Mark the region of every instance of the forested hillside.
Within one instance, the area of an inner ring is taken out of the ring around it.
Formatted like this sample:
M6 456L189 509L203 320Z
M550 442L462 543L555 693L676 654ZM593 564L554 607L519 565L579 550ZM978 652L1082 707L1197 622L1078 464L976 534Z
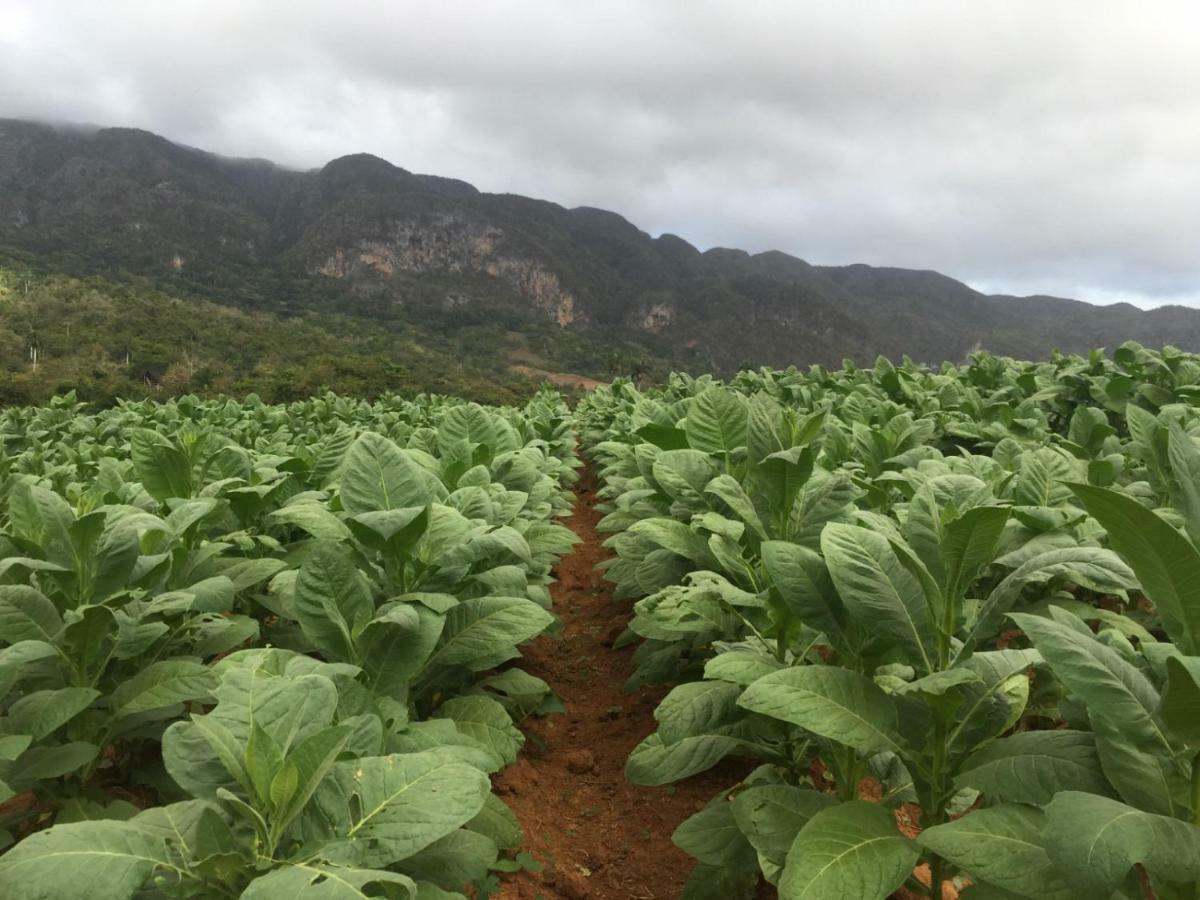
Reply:
M167 370L202 369L223 387L270 386L281 370L304 363L282 381L324 379L357 391L337 370L348 366L376 388L448 385L475 396L470 380L520 391L533 372L663 375L669 368L727 373L741 366L871 361L879 353L931 362L962 358L976 346L1017 357L1116 345L1126 340L1200 348L1200 312L1177 307L1145 312L1128 305L1099 307L1065 299L991 297L935 272L883 268L814 266L783 253L696 248L673 234L651 237L615 213L510 195L483 194L463 181L411 173L371 155L351 155L304 173L263 161L227 159L132 129L68 129L5 119L0 122L0 257L12 280L29 278L41 292L36 305L104 319L79 346L44 317L35 336L10 306L0 313L0 344L6 378L22 382L38 340L58 340L41 352L76 374L117 366L117 377L164 387ZM201 304L207 302L265 318L249 323ZM271 340L240 333L270 331ZM314 355L336 360L314 366ZM107 384L108 374L87 377Z

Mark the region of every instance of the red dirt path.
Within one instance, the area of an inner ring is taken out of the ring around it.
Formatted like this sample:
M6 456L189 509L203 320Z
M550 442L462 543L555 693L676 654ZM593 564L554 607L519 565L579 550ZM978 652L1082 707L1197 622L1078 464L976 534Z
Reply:
M611 649L610 644L632 614L629 602L612 600L611 587L593 567L609 555L594 527L602 515L595 510L597 483L589 467L576 487L577 505L567 524L583 541L559 564L552 592L555 611L565 625L561 636L539 638L526 648L522 668L546 680L564 701L567 713L525 723L530 738L517 762L495 778L496 790L516 812L525 831L526 849L545 865L543 872L509 875L499 896L505 900L666 900L678 898L694 861L671 843L670 836L679 823L702 808L718 792L733 785L744 772L744 765L727 764L670 787L639 787L626 782L622 771L629 752L656 728L652 713L667 689L646 689L627 695L622 686L632 671L632 648Z

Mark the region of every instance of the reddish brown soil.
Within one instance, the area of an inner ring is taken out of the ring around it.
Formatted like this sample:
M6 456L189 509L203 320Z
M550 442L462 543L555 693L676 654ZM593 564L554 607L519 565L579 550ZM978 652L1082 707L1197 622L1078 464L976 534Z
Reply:
M585 391L590 391L607 383L590 377L571 373L559 373L528 365L514 365L509 368L515 372L533 380L542 380L547 381L559 387L579 389Z
M526 847L545 867L542 872L508 875L499 897L510 900L673 900L679 896L694 861L671 843L670 836L681 821L701 809L716 793L735 784L747 767L733 762L670 787L638 787L627 782L622 771L629 752L656 728L652 713L666 689L646 689L627 695L622 686L632 672L631 647L613 651L609 645L632 614L629 602L612 600L611 587L593 567L609 555L594 527L602 515L595 510L597 482L589 469L576 487L577 505L567 524L583 541L560 563L553 592L555 610L565 626L561 636L540 638L527 647L522 667L548 681L566 704L566 714L531 721L525 729L530 736L520 759L496 778L496 789L517 814L525 831Z

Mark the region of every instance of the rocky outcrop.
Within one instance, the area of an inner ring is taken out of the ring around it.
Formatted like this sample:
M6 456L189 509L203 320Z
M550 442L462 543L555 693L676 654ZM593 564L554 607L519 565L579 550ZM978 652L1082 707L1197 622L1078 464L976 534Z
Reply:
M441 215L430 221L404 220L390 223L382 237L361 240L350 246L338 246L311 270L314 274L341 279L370 271L387 277L399 272L418 274L441 272L455 274L481 274L501 280L562 328L582 324L583 317L574 295L563 286L557 274L535 260L505 252L506 241L503 230L493 225L474 222L458 215Z
M654 304L644 311L637 320L636 325L640 330L652 333L657 333L671 324L675 316L675 310L673 305L665 302L660 302Z

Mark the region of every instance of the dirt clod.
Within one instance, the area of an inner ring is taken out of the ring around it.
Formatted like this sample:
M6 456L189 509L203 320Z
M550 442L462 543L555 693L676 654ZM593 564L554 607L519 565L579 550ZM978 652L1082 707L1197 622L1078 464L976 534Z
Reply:
M587 900L590 896L590 887L582 875L571 873L565 873L556 878L556 887L570 900Z
M566 761L566 765L569 772L576 774L585 774L590 773L596 768L596 764L594 756L592 752L588 750L576 750L570 752L567 756Z

